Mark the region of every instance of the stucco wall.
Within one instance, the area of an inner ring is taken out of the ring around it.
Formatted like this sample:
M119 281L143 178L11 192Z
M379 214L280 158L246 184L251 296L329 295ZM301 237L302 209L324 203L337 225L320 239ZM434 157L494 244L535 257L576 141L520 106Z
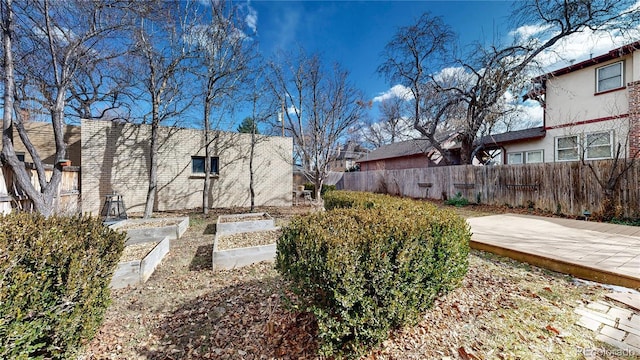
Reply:
M623 85L631 82L634 77L633 70L633 57L629 56L582 69L547 80L547 88L545 118L545 127L553 127L564 124L598 119L620 115L628 113L628 94L625 88L596 95L596 69L623 60L624 64Z
M128 212L141 212L144 208L148 183L148 154L150 125L119 124L106 121L82 121L82 212L98 213L104 201L105 195L114 191L123 195ZM204 177L200 174L192 174L191 156L204 156L203 134L200 130L162 128L160 139L158 188L155 207L157 211L189 209L201 207ZM218 132L218 136L211 148L219 157L219 176L212 180L212 189L209 197L210 207L250 206L249 185L249 155L250 134ZM281 206L290 206L292 201L292 139L282 137L262 137L256 147L254 163L256 198L256 205Z
M618 142L622 145L623 157L627 157L629 126L629 118L625 117L616 119L598 122L564 127L546 130L546 134L544 138L523 142L505 145L506 154L510 153L543 149L544 162L555 162L555 138L573 135L579 135L583 140L585 134L607 131L613 131L614 152Z

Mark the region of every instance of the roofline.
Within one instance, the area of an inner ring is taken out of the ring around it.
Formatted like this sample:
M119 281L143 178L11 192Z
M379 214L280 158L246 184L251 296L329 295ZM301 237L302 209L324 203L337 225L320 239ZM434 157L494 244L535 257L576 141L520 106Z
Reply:
M514 143L531 140L538 139L546 137L546 128L542 127L536 127L530 129L536 129L540 128L541 132L535 135L514 139L499 141L486 142L482 145L487 146L501 146L501 145ZM516 132L520 131L531 130L529 129L520 130L512 131L510 132ZM506 133L496 134L497 135L501 135ZM490 136L492 135L487 135Z
M532 82L536 83L540 83L549 78L563 75L595 65L622 57L632 53L636 50L640 50L640 40L632 43L621 46L606 53L581 62L539 76L532 79Z
M426 152L418 152L420 153L409 154L398 156L392 156L380 158L372 159L360 159L355 162L358 163L362 163L371 162L390 159L395 159L403 157L417 157L424 156L429 157L429 152L425 153Z

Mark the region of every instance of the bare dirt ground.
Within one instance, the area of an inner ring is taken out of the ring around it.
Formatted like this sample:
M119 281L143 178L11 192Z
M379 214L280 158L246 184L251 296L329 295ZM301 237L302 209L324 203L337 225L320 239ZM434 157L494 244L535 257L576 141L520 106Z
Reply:
M112 292L113 302L107 312L103 326L82 357L87 359L316 359L316 327L311 317L291 309L283 298L286 285L270 263L262 263L236 270L214 272L210 267L216 217L222 213L233 213L247 210L227 209L210 214L207 218L192 214L190 227L184 237L171 243L170 252L146 283ZM598 286L578 285L569 277L480 252L472 252L469 271L461 287L441 298L418 325L396 331L380 348L372 351L365 359L618 359L602 344L595 341L593 333L574 324L577 319L574 308L601 297L605 290ZM287 208L259 208L275 218L277 226L285 225L294 214L318 210L308 206ZM464 207L460 214L465 216L488 214L497 210L483 208L479 211Z

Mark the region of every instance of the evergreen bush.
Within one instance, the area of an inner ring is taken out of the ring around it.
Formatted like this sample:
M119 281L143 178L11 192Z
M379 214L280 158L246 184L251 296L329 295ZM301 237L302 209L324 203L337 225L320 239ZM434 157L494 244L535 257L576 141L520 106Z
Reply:
M452 212L440 210L428 204L381 195L336 191L326 195L333 210L317 213L294 219L283 231L277 245L276 268L290 284L294 297L290 300L302 310L311 312L316 316L321 355L341 357L358 356L387 338L390 330L417 322L421 314L431 306L436 297L458 286L467 272L470 232L466 222Z
M110 298L110 281L123 249L126 235L114 231L103 225L99 219L88 217L45 217L35 214L19 213L0 217L0 359L55 359L72 358L83 345L94 336L101 323Z

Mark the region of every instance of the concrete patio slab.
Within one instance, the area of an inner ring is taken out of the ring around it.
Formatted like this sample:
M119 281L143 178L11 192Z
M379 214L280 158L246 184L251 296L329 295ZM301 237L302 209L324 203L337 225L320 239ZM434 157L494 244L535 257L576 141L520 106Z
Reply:
M471 218L467 219L473 233L470 247L509 257L538 266L590 280L632 288L640 290L640 229L629 226L554 218L507 214ZM631 236L625 234L638 234L638 236Z

